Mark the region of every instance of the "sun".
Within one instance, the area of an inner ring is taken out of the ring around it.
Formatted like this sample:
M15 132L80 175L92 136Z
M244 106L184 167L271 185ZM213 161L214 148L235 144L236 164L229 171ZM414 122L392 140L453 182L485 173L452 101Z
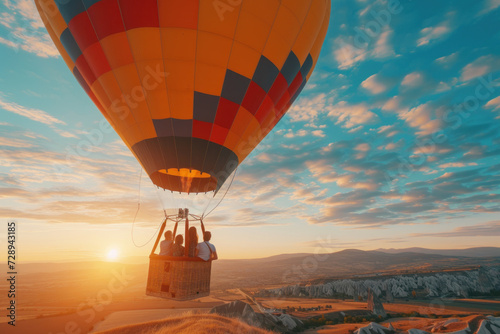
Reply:
M119 255L119 251L116 249L110 249L106 257L108 261L116 261L118 259Z

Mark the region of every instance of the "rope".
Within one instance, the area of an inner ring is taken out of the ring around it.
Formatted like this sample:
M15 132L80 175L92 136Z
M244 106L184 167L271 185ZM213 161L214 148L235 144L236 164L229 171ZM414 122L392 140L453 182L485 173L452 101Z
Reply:
M201 219L204 219L206 217L218 207L227 194L233 182L238 168L236 168L233 174L231 181L224 194L220 200L215 207L206 214L205 213L208 207L208 206L211 202L211 200L208 204L203 213L201 217Z
M144 247L145 246L151 242L151 241L158 232L161 226L161 223L155 232L149 240L145 243L141 245L137 244L134 238L134 228L136 221L140 208L141 194L142 174L142 168L141 166L140 173L139 183L138 196L138 206L134 217L132 226L131 231L131 238L133 243L135 247L140 248Z

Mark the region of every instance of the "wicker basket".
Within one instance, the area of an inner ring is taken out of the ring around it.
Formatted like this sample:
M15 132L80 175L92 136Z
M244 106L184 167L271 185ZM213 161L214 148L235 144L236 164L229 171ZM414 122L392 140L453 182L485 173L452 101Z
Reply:
M162 256L153 254L150 257L150 261L147 285L146 294L152 296L163 298L179 300L186 300L195 299L210 295L211 261L205 261L199 258Z

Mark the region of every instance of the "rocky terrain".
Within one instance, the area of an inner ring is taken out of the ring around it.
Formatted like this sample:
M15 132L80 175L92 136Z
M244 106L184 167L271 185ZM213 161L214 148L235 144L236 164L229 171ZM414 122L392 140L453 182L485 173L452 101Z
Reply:
M252 326L258 327L271 330L275 332L287 333L291 331L301 324L301 321L287 314L274 315L266 312L260 313L255 312L250 305L244 302L237 300L237 301L214 307L209 313L215 313L227 317L236 318Z
M355 298L359 296L366 299L369 289L377 296L389 301L393 298L407 298L418 292L422 297L468 297L472 293L488 294L494 291L500 290L500 267L483 268L461 272L405 275L365 279L344 279L334 280L323 284L301 285L291 285L278 288L261 290L257 295L284 297L309 297L316 298L345 296Z
M461 321L455 318L434 323L422 329L411 328L407 330L400 330L396 324L395 328L390 322L388 327L373 322L354 331L354 334L428 334L435 333L458 334L496 334L500 333L500 318L491 316L481 317L476 316L466 321Z

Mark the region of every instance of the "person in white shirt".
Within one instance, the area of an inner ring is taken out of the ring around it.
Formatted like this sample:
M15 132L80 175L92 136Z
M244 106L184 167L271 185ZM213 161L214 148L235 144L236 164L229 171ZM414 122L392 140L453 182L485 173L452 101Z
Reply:
M159 255L166 256L172 256L172 243L173 235L172 231L169 230L164 233L165 240L161 241L160 246L160 251Z
M204 236L204 241L199 243L197 246L197 249L198 257L206 261L211 260L217 260L218 258L215 246L209 242L211 238L211 232L207 231L205 231Z

